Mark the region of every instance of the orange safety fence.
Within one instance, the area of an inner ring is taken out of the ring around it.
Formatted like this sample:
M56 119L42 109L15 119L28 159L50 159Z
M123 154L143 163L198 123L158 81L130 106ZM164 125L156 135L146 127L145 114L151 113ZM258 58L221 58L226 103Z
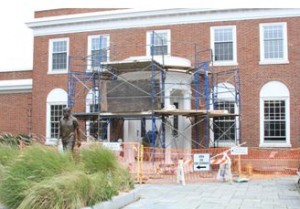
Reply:
M132 175L139 183L143 182L162 183L176 183L178 167L178 161L183 159L184 165L185 182L215 181L220 162L224 164L224 159L222 159L222 153L226 151L232 162L231 168L233 175L242 175L262 178L286 175L296 175L296 172L300 164L300 149L278 149L248 148L248 155L232 155L229 147L223 148L193 149L167 149L146 147L142 147L140 143L132 142L126 142L121 144L121 150L115 152L120 162L127 167L129 171ZM199 153L203 154L206 153L210 155L210 169L207 171L194 171L194 155Z

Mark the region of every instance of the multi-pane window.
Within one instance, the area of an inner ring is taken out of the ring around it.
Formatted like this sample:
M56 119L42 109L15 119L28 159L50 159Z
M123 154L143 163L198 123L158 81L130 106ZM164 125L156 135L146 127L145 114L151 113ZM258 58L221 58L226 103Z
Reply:
M290 138L290 93L288 87L284 84L278 81L269 81L261 88L260 95L260 147L291 147Z
M147 54L150 55L170 55L170 31L168 30L160 30L156 31L148 31L147 34Z
M266 59L271 58L283 58L283 30L282 25L274 25L272 26L265 26L264 29L264 56Z
M62 118L63 114L63 109L67 106L65 105L50 105L50 134L51 138L55 138L58 139L59 137L59 127L60 119Z
M269 24L261 24L260 26L261 52L261 60L262 62L266 61L287 61L287 44L286 23L273 23Z
M264 140L267 141L285 141L286 139L286 112L285 101L283 100L265 100L264 103Z
M109 36L107 35L99 35L97 36L90 36L89 39L89 50L90 64L92 68L99 67L102 62L104 62L108 61L109 53Z
M236 27L234 26L226 26L222 27L212 27L211 30L212 47L213 51L213 58L215 62L236 62Z
M216 117L212 120L214 120L214 124L213 128L214 132L214 141L217 142L233 142L235 141L236 133L236 129L235 116L225 116L221 117ZM235 113L235 103L232 101L219 101L221 102L217 102L215 109L220 110L226 110L230 113Z
M67 70L68 66L68 55L69 43L68 39L52 39L54 40L50 40L50 50L51 48L50 57L50 71L55 72L63 71Z

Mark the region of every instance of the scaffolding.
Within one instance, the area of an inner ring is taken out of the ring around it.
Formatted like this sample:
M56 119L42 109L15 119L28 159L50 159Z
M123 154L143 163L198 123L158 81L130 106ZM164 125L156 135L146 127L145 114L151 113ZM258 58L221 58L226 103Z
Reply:
M238 69L214 72L211 50L198 49L197 45L191 43L187 48L191 49L188 56L184 55L185 60L190 60L190 64L179 64L175 62L169 62L170 57L167 53L165 48L167 40L153 31L151 35L150 56L141 56L140 48L146 48L138 43L131 46L114 44L109 47L103 46L103 37L99 36L98 43L100 47L87 57L70 57L69 61L68 84L68 106L72 108L75 116L84 121L87 135L92 135L98 140L112 138L116 140L123 137L122 126L129 120L140 120L144 127L139 134L145 136L145 123L151 124L149 146L166 148L172 144L181 143L175 140L179 138L183 141L189 141L191 144L190 148L208 147L212 146L217 147L222 139L227 139L234 135L234 139L230 139L235 145L239 143L241 133L239 116L241 107L239 73ZM234 104L235 112L230 112L220 108L220 98L225 94L232 94L233 98L230 104ZM220 124L224 126L224 120L229 117L233 119L226 131L224 127L218 128ZM179 129L178 124L178 119L186 121L185 126ZM217 130L222 131L221 135L213 134ZM188 130L192 132L188 135L184 133ZM167 130L172 130L171 134L167 134ZM116 134L120 128L122 133ZM219 90L222 83L223 90ZM171 104L170 100L177 101ZM235 134L231 133L234 127ZM179 77L185 77L181 81ZM184 47L189 44L183 43ZM91 130L97 126L95 131ZM178 52L177 56L182 54Z

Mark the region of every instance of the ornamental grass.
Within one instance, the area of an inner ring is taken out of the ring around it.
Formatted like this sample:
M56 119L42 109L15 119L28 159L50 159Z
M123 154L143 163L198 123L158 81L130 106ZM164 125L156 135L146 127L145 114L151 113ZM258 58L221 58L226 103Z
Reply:
M74 159L71 153L61 153L54 147L47 147L36 143L21 150L0 144L0 155L5 154L5 161L1 157L0 166L0 202L10 209L76 209L93 205L99 202L111 199L115 195L122 191L127 191L133 188L133 182L127 170L123 168L118 162L113 152L102 147L98 146L78 151L78 158Z

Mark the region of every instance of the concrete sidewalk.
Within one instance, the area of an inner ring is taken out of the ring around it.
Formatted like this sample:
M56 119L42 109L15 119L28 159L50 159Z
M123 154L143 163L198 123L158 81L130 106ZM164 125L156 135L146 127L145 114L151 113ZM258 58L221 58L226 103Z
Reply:
M134 190L141 198L141 199L126 206L122 209L300 209L300 191L297 190L297 185L298 177L294 177L276 178L268 180L251 180L246 183L232 183L232 184L220 182L207 182L188 184L184 186L176 184L154 184L136 185L136 189ZM122 202L129 202L135 199L131 198ZM0 209L4 209L4 207L0 205ZM93 208L98 208L95 205Z
M209 183L203 183L189 184L184 186L180 185L164 185L160 184L154 185L149 184L136 186L141 198L140 200L125 207L122 209L300 209L300 194L297 189L297 177L286 177L267 180L251 180L246 183L234 183L232 184L219 182Z

